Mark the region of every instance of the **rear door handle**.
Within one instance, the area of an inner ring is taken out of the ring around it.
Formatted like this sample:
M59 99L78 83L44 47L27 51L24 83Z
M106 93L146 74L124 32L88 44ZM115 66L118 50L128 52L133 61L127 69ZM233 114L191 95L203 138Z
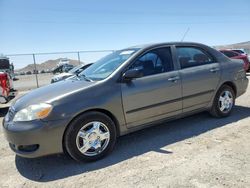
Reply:
M168 78L168 81L174 82L178 82L176 81L180 79L180 77L179 76L176 76Z
M210 71L211 72L215 73L216 72L220 70L219 68L211 68Z

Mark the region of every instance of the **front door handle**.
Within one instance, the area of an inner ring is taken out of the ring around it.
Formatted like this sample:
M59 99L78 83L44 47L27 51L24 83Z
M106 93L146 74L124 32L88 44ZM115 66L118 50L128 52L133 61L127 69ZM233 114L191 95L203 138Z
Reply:
M214 73L219 71L221 69L217 68L212 68L211 67L210 72L213 72Z
M179 76L176 76L168 78L168 81L174 82L178 82L176 81L180 79L180 77Z

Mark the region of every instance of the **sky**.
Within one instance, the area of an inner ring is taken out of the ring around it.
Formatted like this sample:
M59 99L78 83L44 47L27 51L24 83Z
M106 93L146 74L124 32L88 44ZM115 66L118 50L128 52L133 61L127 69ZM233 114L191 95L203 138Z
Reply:
M187 29L189 30L184 40L189 41L204 43L208 45L215 45L236 43L250 40L250 0L244 0L184 0L145 0L141 1L125 0L121 1L115 0L43 0L39 1L29 0L0 0L0 53L7 54L14 54L44 52L91 50L119 49L139 44L151 43L155 42L180 41Z

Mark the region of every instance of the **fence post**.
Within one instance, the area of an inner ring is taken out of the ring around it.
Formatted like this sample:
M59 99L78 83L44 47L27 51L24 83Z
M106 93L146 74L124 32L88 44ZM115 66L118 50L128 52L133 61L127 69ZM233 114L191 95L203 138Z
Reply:
M81 63L80 56L80 52L77 52L78 57L78 61L80 65Z
M33 61L35 70L35 74L37 87L38 89L39 87L37 74L38 72L36 67L36 63L35 54L33 54Z

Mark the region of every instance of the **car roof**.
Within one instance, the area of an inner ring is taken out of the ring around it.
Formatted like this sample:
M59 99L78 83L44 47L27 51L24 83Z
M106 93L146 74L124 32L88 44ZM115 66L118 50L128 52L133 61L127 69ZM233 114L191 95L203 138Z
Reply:
M136 48L141 48L139 49L154 47L165 45L177 45L190 46L188 45L193 46L193 45L198 46L205 46L204 44L193 42L164 42L160 43L152 43L139 45L133 46L127 49Z
M240 53L230 49L223 49L218 51L224 52L229 51L227 52L232 52L237 54L241 54Z
M222 52L232 52L238 55L239 56L244 56L244 55L240 53L233 50L227 49L223 50L225 49L221 50L218 51Z
M229 49L221 49L218 51L230 51L235 52L233 50Z
M235 48L230 50L239 50L244 52L246 50L242 48L239 49Z

